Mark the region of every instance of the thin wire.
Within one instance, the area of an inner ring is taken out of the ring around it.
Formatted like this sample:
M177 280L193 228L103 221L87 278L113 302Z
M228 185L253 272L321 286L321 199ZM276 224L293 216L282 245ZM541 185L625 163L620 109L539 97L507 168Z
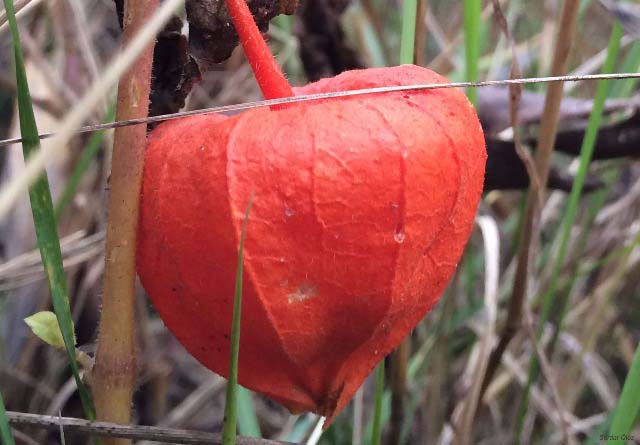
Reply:
M536 84L558 82L568 82L591 81L607 79L618 80L634 78L640 79L640 72L624 73L558 76L497 80L473 82L463 82L407 85L370 88L354 90L322 93L267 100L249 102L231 105L221 106L149 117L81 127L76 130L77 134L87 133L128 126L153 123L198 115L231 113L243 110L287 104L359 96L369 94L378 94L395 92L418 91L440 89L498 86L506 86L514 84ZM0 147L23 142L21 138L12 138L10 139L0 140ZM55 136L55 132L39 134L40 139L46 139Z

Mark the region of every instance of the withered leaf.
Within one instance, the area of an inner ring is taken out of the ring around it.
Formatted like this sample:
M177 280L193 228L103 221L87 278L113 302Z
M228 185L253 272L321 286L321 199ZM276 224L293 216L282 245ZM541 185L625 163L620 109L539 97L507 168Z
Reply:
M195 83L200 79L201 73L212 69L214 65L227 59L240 41L229 16L224 0L186 0L187 19L189 23L189 37L182 34L183 21L179 18L173 17L158 37L154 54L152 89L150 100L150 116L177 112L184 106L186 98ZM248 0L250 8L261 31L266 32L270 20L280 14L293 14L298 6L299 0ZM121 28L125 0L114 0Z
M173 17L158 38L154 53L152 88L149 112L151 116L178 112L185 104L185 100L195 83L200 77L200 72L194 58L189 54L187 38L181 32L182 20L177 17Z
M186 8L189 25L189 46L191 54L197 61L202 71L208 71L216 64L229 58L233 50L238 45L239 39L231 20L224 0L186 0ZM270 20L281 13L290 14L294 13L299 0L248 0L250 9L261 32L266 32Z

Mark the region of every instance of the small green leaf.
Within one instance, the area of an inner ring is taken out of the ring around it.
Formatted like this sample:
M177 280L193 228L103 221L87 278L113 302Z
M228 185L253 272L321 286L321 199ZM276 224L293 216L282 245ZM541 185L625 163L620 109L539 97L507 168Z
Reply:
M33 333L46 343L52 346L63 349L65 348L64 341L56 315L50 311L42 311L24 319L26 323L31 329ZM73 340L75 345L75 334Z

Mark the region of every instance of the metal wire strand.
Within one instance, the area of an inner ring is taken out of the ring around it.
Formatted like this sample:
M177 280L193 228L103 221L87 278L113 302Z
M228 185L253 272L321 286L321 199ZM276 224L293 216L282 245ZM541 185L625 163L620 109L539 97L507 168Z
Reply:
M221 114L276 105L350 97L371 94L378 94L396 92L430 90L436 89L502 86L516 84L536 84L558 82L568 82L591 81L607 79L619 80L634 78L640 78L640 73L625 73L557 76L483 81L477 82L462 82L431 84L423 84L370 88L346 91L322 93L259 101L209 108L150 117L142 119L135 119L82 127L77 129L76 134L87 133L127 126L160 122L190 116L210 114ZM12 138L10 139L0 140L0 147L23 142L21 138ZM54 136L55 132L39 134L40 139L45 139Z

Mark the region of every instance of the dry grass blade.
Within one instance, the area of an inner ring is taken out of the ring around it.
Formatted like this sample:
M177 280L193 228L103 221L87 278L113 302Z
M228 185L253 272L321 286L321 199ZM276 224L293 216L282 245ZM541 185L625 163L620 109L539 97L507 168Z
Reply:
M71 314L66 275L62 263L62 256L48 177L45 171L29 185L29 198L37 242L48 285L51 301L60 330L70 367L76 383L85 414L90 419L95 419L95 410L87 388L81 378L76 351L74 326ZM30 159L39 148L38 129L33 108L22 49L21 40L13 5L10 0L4 0L5 9L11 30L18 98L17 96L20 132L23 138L22 149L25 161Z
M555 404L555 410L558 414L560 418L560 422L563 439L563 443L570 445L577 444L576 439L573 435L569 433L569 427L565 409L557 386L556 379L552 370L552 367L544 351L540 346L537 340L533 325L533 321L529 310L525 307L524 312L524 326L530 340L534 346L537 357L543 374L551 391L553 403Z
M270 47L296 87L320 76L340 75L348 62L378 67L397 63L402 41L414 41L413 61L455 82L345 91L264 101L242 52L237 50L229 60L197 75L191 61L198 34L182 6L158 35L152 91L156 110L151 117L115 117L117 78L69 132L70 141L47 160L62 255L80 352L95 356L103 290L108 200L113 189L114 175L110 175L114 132L131 134L148 125L155 131L192 120L241 119L243 114L269 114L266 107L309 108L320 102L363 102L406 95L446 96L455 92L426 90L479 87L477 114L485 134L487 154L483 199L465 252L439 303L411 334L411 349L400 350L400 359L385 358L351 403L324 431L316 414L293 415L267 394L237 390L237 429L228 436L247 445L282 445L282 441L323 445L503 444L513 443L515 424L521 422L521 444L607 443L607 434L639 434L636 411L640 405L639 299L635 298L640 284L640 164L634 161L640 154L640 41L624 30L618 57L611 66L607 39L619 17L604 8L631 5L630 0L581 0L567 75L550 76L562 8L567 0L483 0L477 38L479 79L501 79L468 83L465 76L464 3L440 0L269 0L288 4L313 5L314 14L275 17L266 34ZM57 416L82 417L80 399L65 356L41 343L37 336L19 330L25 316L50 308L44 271L35 245L26 193L21 193L7 214L0 216L0 366L0 392L11 412L50 415L52 425L42 429L22 422L7 425L18 444L62 443L70 445L126 440L145 445L168 443L221 443L224 414L226 381L196 361L167 327L137 281L135 298L136 384L131 403L132 419L115 424L117 439L92 432L80 433ZM66 116L101 79L110 63L126 50L122 38L123 7L143 0L6 0L26 7L18 15L26 36L26 67L37 121L46 150ZM0 55L0 212L7 185L24 171L17 129L16 88L7 51ZM538 175L535 153L548 84L564 82L548 185ZM275 188L289 196L285 183L316 178L326 170L345 178L347 187L361 183L349 156L323 160L297 149L293 155L312 161L304 175L276 177ZM523 296L512 300L528 187L537 191L534 207ZM590 163L583 161L585 141L590 138L604 78L611 80ZM320 211L342 207L340 199L328 204L318 182L305 209ZM402 38L403 6L416 5L414 39ZM314 390L329 384L311 374L298 378L298 383ZM277 125L282 137L305 123L301 119ZM220 164L233 191L241 179ZM332 274L332 264L316 264L315 253L304 251L305 258ZM210 33L212 46L236 41L218 34ZM416 253L415 274L430 259ZM183 0L193 4L224 4L226 0ZM234 271L237 247L224 256ZM228 22L227 13L218 10L215 27ZM429 205L419 215L448 214ZM348 297L368 302L373 296L352 292ZM181 268L179 275L195 273L195 263ZM529 394L523 414L516 412L524 394ZM297 234L283 229L280 245ZM11 42L0 13L0 34ZM568 235L565 257L560 255L566 227ZM90 380L95 361L80 374ZM372 139L378 139L377 128L364 126ZM413 190L412 176L405 175L405 190ZM547 295L553 298L549 316L545 316ZM381 169L398 168L370 158ZM90 429L109 428L111 424L91 423ZM376 239L353 232L365 244ZM266 296L252 288L250 300ZM336 334L352 327L340 322ZM577 195L575 219L568 222ZM457 134L442 133L454 143ZM316 367L334 366L322 359ZM413 249L409 239L400 248ZM336 243L348 242L341 234Z
M101 102L109 91L139 55L155 37L158 32L173 15L179 6L183 4L184 0L168 0L163 3L154 16L124 51L109 66L101 78L97 80L61 123L59 131L49 144L45 145L31 157L22 174L12 179L0 192L0 221L4 219L7 213L23 191L37 178L44 168L46 159L56 158L65 148L78 127L83 123L89 111Z
M509 85L509 107L511 124L516 151L525 166L530 179L531 189L540 190L542 184L531 155L523 146L520 132L518 111L522 92L522 86L518 84ZM512 298L504 328L496 349L493 353L488 365L482 386L480 397L481 398L490 380L494 374L500 361L500 356L505 350L519 326L524 296L520 298ZM511 79L522 77L515 43L509 30L508 24L498 0L492 0L494 16L507 40L512 53ZM538 194L539 199L541 204L542 196Z
M530 154L523 146L522 141L520 127L519 112L518 112L522 94L522 84L511 84L509 87L509 111L514 143L518 156L521 158L529 176L531 185L537 189L541 189L541 182L535 167L534 162ZM511 33L510 34L508 23L501 7L499 0L492 0L494 17L506 39L511 50L512 62L510 73L510 79L518 79L522 77L522 72L519 64L516 44Z
M22 16L39 5L43 0L17 0L14 5L16 16L18 18ZM0 34L8 28L7 21L7 16L6 11L1 13L0 14Z
M323 431L324 421L325 423L325 417L320 417L317 421L317 422L311 434L306 443L306 445L317 445L322 435Z
M539 139L536 155L536 169L539 180L537 184L532 181L527 198L522 235L520 240L518 257L513 289L510 300L509 312L506 325L503 330L499 344L493 352L483 386L486 388L501 361L502 356L511 340L518 330L521 323L523 306L526 300L531 249L534 242L539 209L539 203L545 190L539 187L546 184L549 173L551 156L553 152L555 138L557 133L559 112L563 94L563 83L553 83L548 87L539 135ZM566 0L563 4L563 8L557 26L556 45L552 67L552 76L562 76L567 70L569 55L576 29L580 0Z
M473 423L481 397L482 385L494 342L497 313L498 287L500 271L500 240L498 227L495 220L487 216L482 216L476 219L483 236L485 257L486 259L484 305L486 313L486 319L484 320L485 330L482 335L478 349L477 359L474 363L475 372L473 376L473 382L467 396L464 401L464 406L462 410L460 425L456 430L454 444L465 445L473 442Z
M75 418L43 415L20 413L8 411L7 414L10 424L16 426L28 426L36 428L58 431L60 426L64 427L66 433L83 434L87 435L91 434L104 437L119 438L139 440L151 440L156 442L167 443L203 445L222 445L221 435L206 432L143 426L135 426L106 422L93 422ZM237 445L294 445L288 442L241 437L237 437Z

